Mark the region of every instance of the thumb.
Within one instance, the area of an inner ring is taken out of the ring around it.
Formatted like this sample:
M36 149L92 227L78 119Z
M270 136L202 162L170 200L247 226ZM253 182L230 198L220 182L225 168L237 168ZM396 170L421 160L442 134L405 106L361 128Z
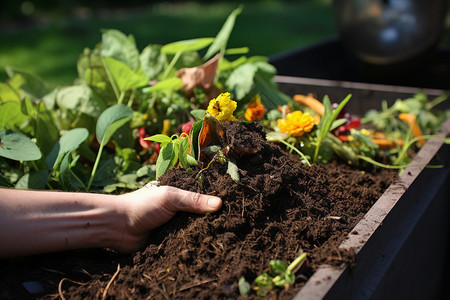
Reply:
M169 209L173 211L182 211L202 214L207 213L214 212L220 209L222 205L222 200L219 198L214 196L206 195L188 191L181 189L169 186L167 187L168 203Z

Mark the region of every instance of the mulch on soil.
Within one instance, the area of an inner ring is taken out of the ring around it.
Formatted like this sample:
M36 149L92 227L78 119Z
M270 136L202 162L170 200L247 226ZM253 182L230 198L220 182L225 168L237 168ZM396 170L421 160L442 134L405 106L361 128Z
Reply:
M229 122L224 128L223 147L229 146L228 157L239 167L240 181L236 183L226 172L228 165L214 162L202 173L203 181L201 186L195 176L199 169L188 172L183 169L171 169L159 179L162 184L222 197L224 205L219 212L206 215L178 213L176 217L153 233L147 248L133 255L120 255L107 250L83 250L13 259L1 263L0 298L32 298L53 299L62 295L67 299L84 299L101 298L119 264L121 268L104 295L111 299L218 299L239 297L238 280L242 277L251 282L260 274L267 271L270 259L280 259L289 263L303 251L308 254L308 265L299 275L295 285L286 290L278 290L276 296L280 299L291 299L318 266L325 263L338 267L352 262L353 255L338 248L339 244L387 188L397 177L396 172L381 169L375 174L355 169L347 165L338 163L306 165L300 163L299 158L287 154L276 145L267 143L261 126L255 123ZM27 293L22 283L37 281L43 290L34 294Z

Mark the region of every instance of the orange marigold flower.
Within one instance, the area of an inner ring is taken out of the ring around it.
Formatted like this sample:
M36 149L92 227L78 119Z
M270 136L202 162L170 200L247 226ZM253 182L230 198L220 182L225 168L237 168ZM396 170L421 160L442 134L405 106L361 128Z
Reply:
M306 132L310 132L314 125L315 121L313 117L308 113L304 113L301 111L295 111L286 115L286 119L278 119L278 126L281 131L288 133L293 136L302 136Z
M262 116L263 118L265 112L265 108L263 104L257 103L251 103L246 110L244 114L245 119L248 121L253 121L262 119Z

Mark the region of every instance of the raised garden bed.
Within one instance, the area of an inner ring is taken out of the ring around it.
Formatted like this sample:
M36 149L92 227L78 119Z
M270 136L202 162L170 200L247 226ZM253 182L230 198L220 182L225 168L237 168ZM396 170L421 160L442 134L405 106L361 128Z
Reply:
M236 269L249 280L265 269L270 259L279 258L289 262L301 248L311 254L310 267L303 275L312 275L307 282L299 280L294 287L279 294L281 298L315 299L328 297L334 299L353 297L412 296L437 296L444 277L445 255L448 251L447 236L449 224L446 220L449 174L449 148L434 140L427 143L416 157L412 167L408 168L396 183L392 185L380 196L393 179L393 172L384 172L385 181L344 166L319 166L307 171L301 169L288 158L280 158L278 149L268 148L273 169L283 168L296 171L305 176L304 181L295 182L293 173L279 180L284 186L279 191L266 184L261 185L270 192L267 197L279 200L288 197L302 200L287 201L275 206L252 206L243 202L242 193L251 194L255 197L264 197L249 184L247 189L235 190L230 201L218 215L196 216L181 214L157 233L147 249L133 256L123 256L104 250L87 250L28 257L5 261L1 265L1 298L40 298L49 299L61 296L68 298L101 298L119 263L122 268L105 295L111 298L180 298L237 297L237 278L229 275ZM379 96L375 89L340 86L326 87L328 93L351 93L358 95L351 103L349 110L362 113L366 109L377 106L381 99L394 100L409 94L392 92L391 99ZM290 83L280 83L280 88L288 94L300 93L304 90L320 95L320 84L312 82L306 85L290 79ZM334 194L340 200L349 198L356 199L354 203L342 208L329 202ZM270 222L269 216L287 220L292 216L290 226L283 227ZM294 189L302 185L316 191L315 195L306 195ZM290 234L299 238L304 235L310 236L309 244L287 239ZM424 163L444 164L441 169L424 169ZM320 220L324 227L313 228L309 221ZM182 250L170 250L169 243L183 245ZM259 169L260 165L248 163L247 172ZM443 135L450 135L450 122L443 126ZM309 210L295 211L295 207L306 203ZM169 263L169 256L175 254L179 263ZM183 268L187 269L190 279L182 279ZM241 256L242 251L250 248L249 256ZM230 256L219 256L220 253L235 255L236 262ZM196 235L188 235L193 228L197 228ZM326 253L323 243L333 250ZM227 230L239 225L242 230ZM360 185L361 189L351 190L352 186ZM339 229L344 233L340 236L334 235ZM368 214L364 214L379 197ZM339 209L329 211L325 213L326 207ZM247 241L242 237L256 235ZM311 251L316 248L322 249L315 254ZM223 278L229 284L219 284ZM410 285L416 279L421 284ZM337 248L349 232L348 238ZM374 193L367 191L376 186ZM272 215L261 214L268 210ZM345 214L351 210L355 215ZM357 254L353 260L352 250ZM325 237L332 240L324 243ZM333 264L332 268L322 263ZM338 178L338 171L344 177ZM224 257L230 261L220 261ZM247 259L248 267L243 264ZM320 265L319 270L311 274ZM232 185L231 181L224 184Z

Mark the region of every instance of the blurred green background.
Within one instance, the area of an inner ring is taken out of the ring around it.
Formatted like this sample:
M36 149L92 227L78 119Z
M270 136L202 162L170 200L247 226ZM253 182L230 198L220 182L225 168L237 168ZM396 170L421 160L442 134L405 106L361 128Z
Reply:
M245 9L238 17L229 42L229 47L250 47L250 55L262 55L267 56L297 48L337 35L333 15L331 0L309 0L287 1L276 0L216 1L153 1L131 0L126 1L108 0L28 0L26 1L3 1L0 5L0 81L7 79L4 69L6 65L17 67L36 75L53 87L58 85L71 84L76 77L76 63L79 55L85 47L93 48L101 39L101 29L118 29L125 33L134 35L138 47L141 51L147 44L163 44L180 40L203 37L214 37L231 11L242 3Z

